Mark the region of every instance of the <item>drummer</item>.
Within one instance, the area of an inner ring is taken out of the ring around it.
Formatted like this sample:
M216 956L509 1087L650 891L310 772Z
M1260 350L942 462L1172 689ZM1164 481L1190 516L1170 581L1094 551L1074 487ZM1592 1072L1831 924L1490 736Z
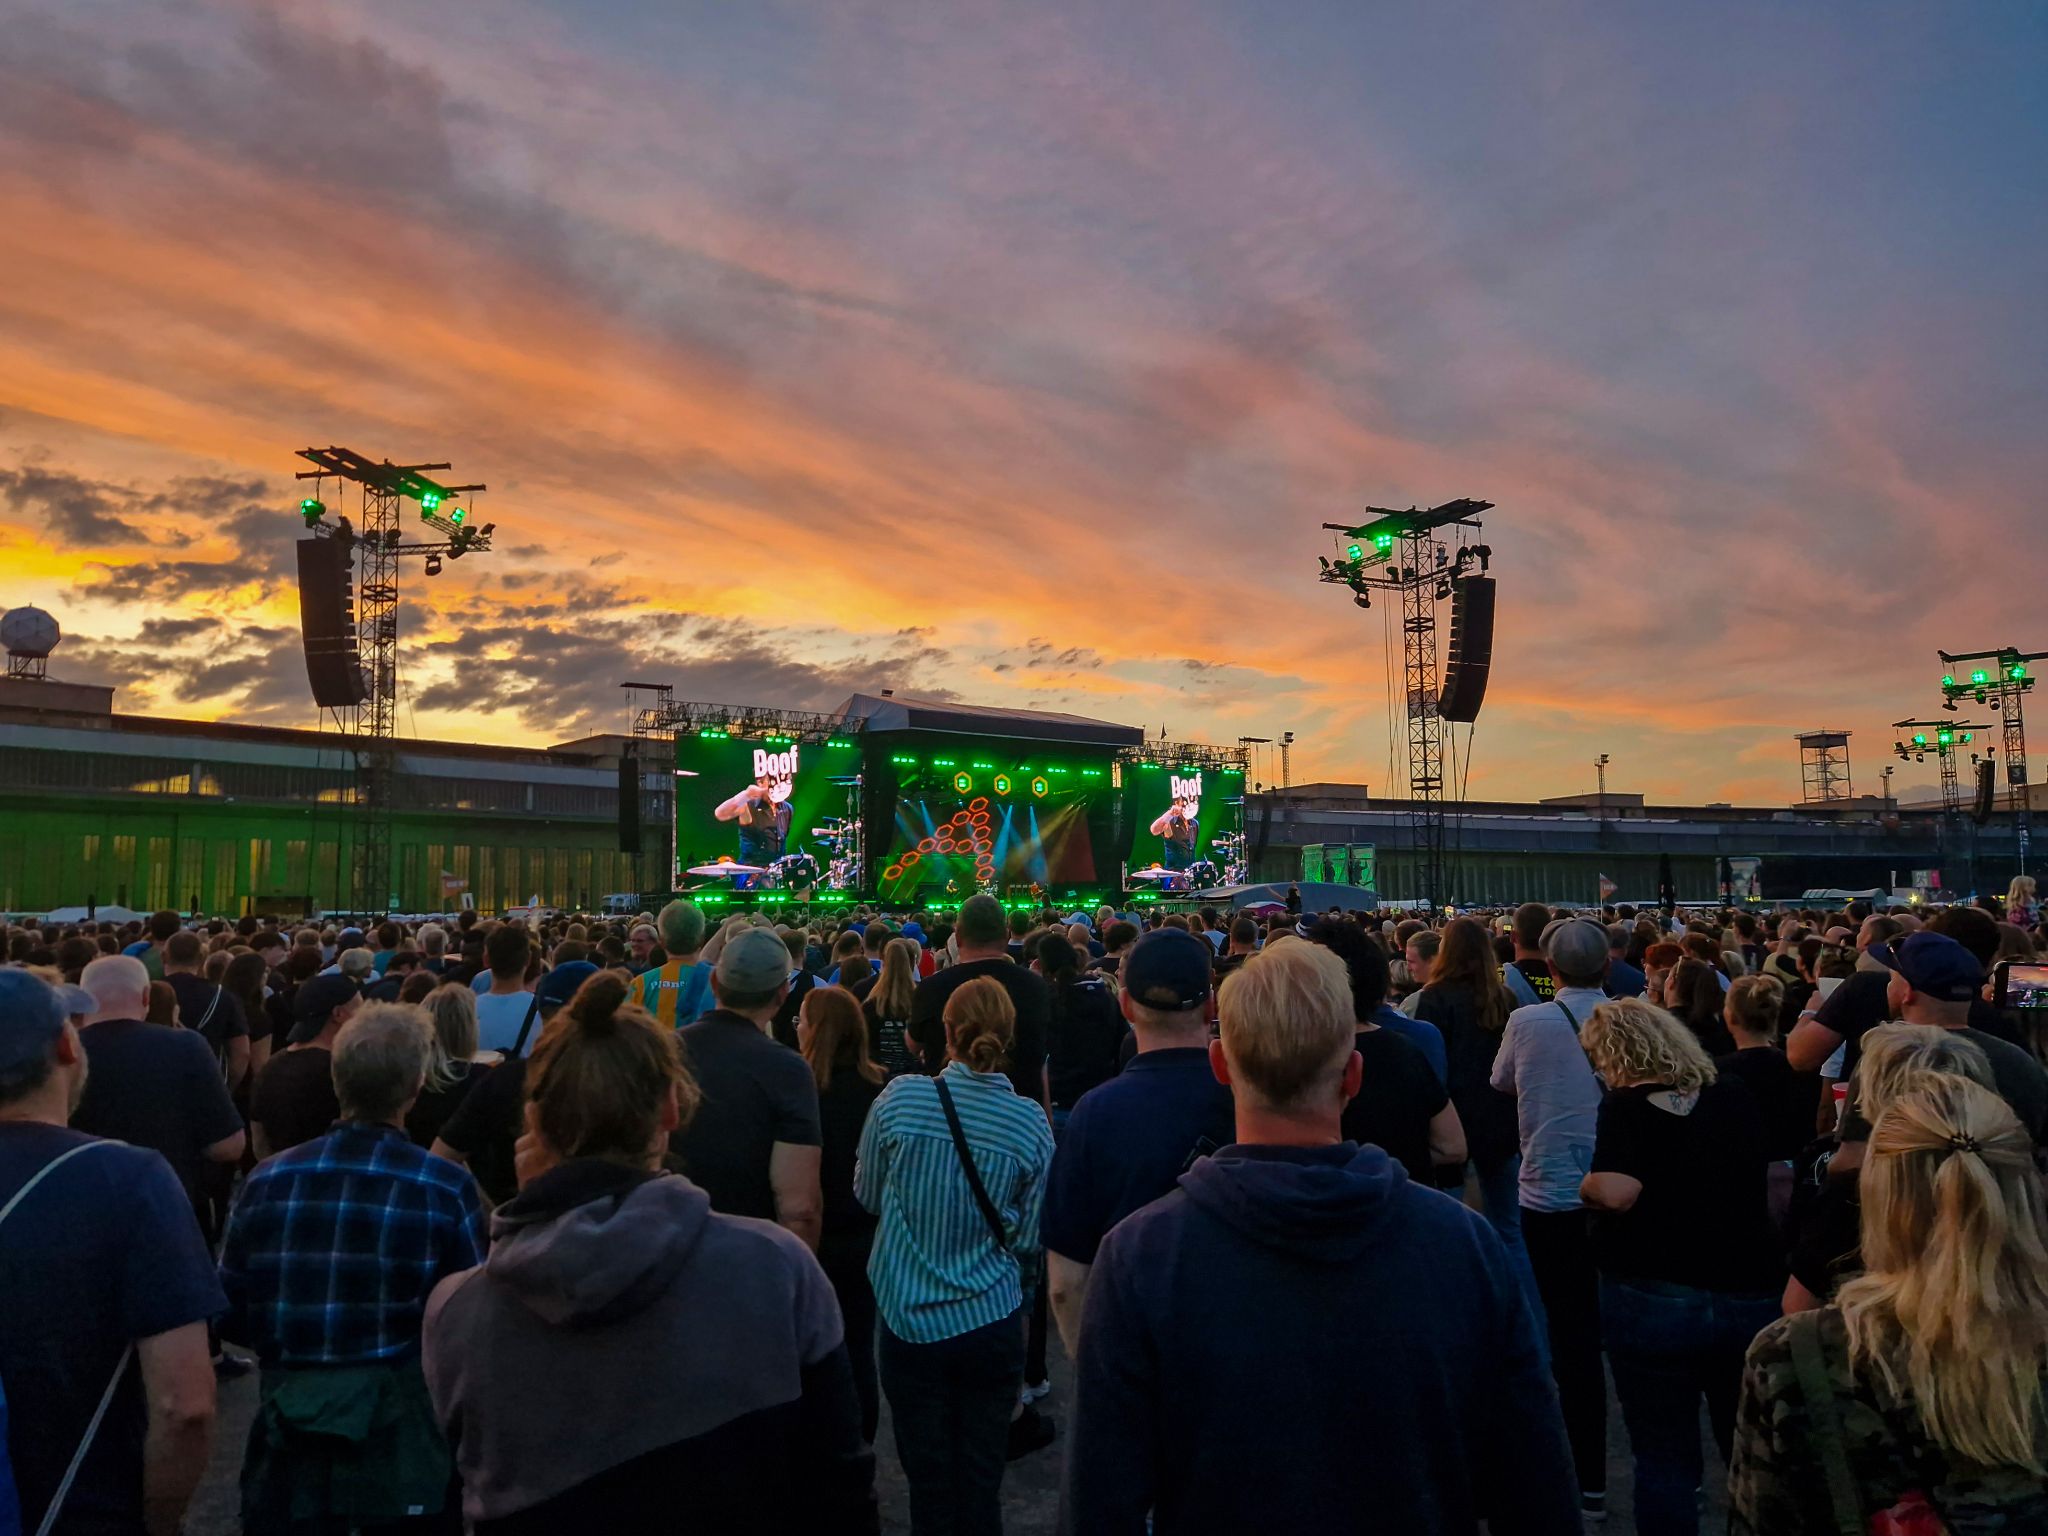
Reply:
M766 867L782 856L786 847L792 812L787 797L778 800L773 793L776 781L772 775L763 775L738 793L715 808L714 817L721 822L737 821L739 825L738 863ZM749 877L735 877L735 888L748 888Z

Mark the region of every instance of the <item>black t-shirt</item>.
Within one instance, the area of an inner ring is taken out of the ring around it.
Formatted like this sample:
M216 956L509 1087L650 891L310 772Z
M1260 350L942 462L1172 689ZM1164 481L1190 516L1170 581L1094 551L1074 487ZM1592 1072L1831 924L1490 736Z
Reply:
M1047 1065L1053 1104L1069 1110L1082 1094L1118 1073L1119 1051L1128 1027L1107 984L1091 977L1051 989Z
M161 1153L188 1192L196 1192L205 1148L234 1135L244 1127L225 1087L218 1064L203 1038L195 1032L130 1020L103 1020L80 1031L90 1071L85 1092L69 1123L85 1134L118 1140Z
M1816 1022L1841 1037L1847 1044L1841 1079L1850 1077L1859 1058L1861 1038L1868 1030L1890 1020L1891 1014L1887 996L1891 971L1860 969L1841 980L1816 1011Z
M525 1057L508 1057L490 1070L467 1092L442 1126L438 1138L463 1157L479 1185L494 1205L502 1204L517 1194L516 1143L523 1129Z
M855 1198L853 1186L859 1142L868 1112L882 1088L849 1068L835 1069L829 1088L819 1095L823 1221L819 1259L836 1267L864 1262L878 1220Z
M913 999L911 1030L924 1055L926 1070L935 1073L943 1068L946 1052L943 1012L953 993L968 981L982 977L994 977L1010 996L1017 1015L1013 1043L1005 1073L1018 1095L1037 1101L1042 1097L1050 1008L1049 991L1040 977L1018 963L1002 958L989 958L957 963L920 982Z
M778 1010L771 1024L771 1036L779 1043L792 1050L799 1048L796 1030L796 1024L805 996L819 984L818 978L798 967L791 980L788 995Z
M206 1041L218 1060L225 1062L230 1040L250 1034L247 1019L238 999L216 984L192 973L173 973L164 978L176 994L179 1010L179 1021L187 1029L197 1031Z
M1956 1032L1981 1047L1989 1060L1996 1090L2038 1143L2048 1129L2048 1074L2027 1051L1974 1027L1966 1027ZM1844 1142L1868 1141L1871 1129L1856 1107L1856 1090L1852 1087L1838 1127L1838 1139Z
M871 987L863 1000L863 1009L867 1022L870 1056L880 1064L891 1078L909 1072L922 1071L922 1064L906 1042L904 1036L909 1022L907 1018L887 1018Z
M1715 1059L1722 1077L1744 1082L1754 1096L1763 1116L1766 1134L1766 1156L1773 1161L1792 1160L1815 1136L1819 1080L1814 1074L1795 1071L1782 1050L1772 1046L1743 1048Z
M1595 1213L1594 1248L1597 1265L1606 1275L1664 1281L1715 1291L1775 1295L1785 1273L1768 1213L1764 1119L1755 1099L1739 1082L1717 1080L1703 1088L1689 1114L1673 1114L1651 1101L1663 1089L1647 1084L1608 1092L1599 1107L1592 1171L1624 1174L1641 1182L1641 1193L1629 1211Z
M341 1114L332 1081L332 1053L328 1048L310 1045L291 1049L272 1057L258 1078L251 1100L250 1119L263 1128L268 1153L273 1155L326 1134Z
M465 1100L487 1077L494 1067L491 1063L471 1061L463 1074L447 1087L440 1089L423 1089L406 1118L407 1133L417 1147L430 1148Z
M1429 1121L1449 1103L1447 1093L1424 1054L1407 1040L1385 1028L1358 1032L1354 1043L1363 1060L1360 1092L1343 1109L1342 1130L1347 1140L1378 1145L1406 1169L1411 1179L1433 1187L1434 1179L1429 1147Z
M716 1212L774 1220L777 1214L769 1171L773 1143L821 1146L818 1096L810 1067L797 1053L777 1043L747 1018L717 1009L678 1032L686 1062L702 1096L689 1122L671 1137L671 1150L690 1179L706 1191Z

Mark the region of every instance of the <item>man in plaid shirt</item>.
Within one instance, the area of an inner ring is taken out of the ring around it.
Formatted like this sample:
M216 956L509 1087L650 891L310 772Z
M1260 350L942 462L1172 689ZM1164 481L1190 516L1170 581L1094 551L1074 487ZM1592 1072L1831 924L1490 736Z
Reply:
M420 1090L428 1057L429 1021L417 1006L381 1004L366 1007L343 1027L334 1044L332 1074L343 1117L327 1135L270 1158L249 1176L229 1218L219 1272L231 1307L222 1334L256 1349L263 1366L261 1406L254 1422L242 1480L244 1527L251 1532L353 1527L434 1514L443 1510L451 1465L427 1399L418 1359L424 1303L438 1280L481 1264L486 1246L485 1214L474 1179L465 1169L414 1146L404 1130L406 1113Z

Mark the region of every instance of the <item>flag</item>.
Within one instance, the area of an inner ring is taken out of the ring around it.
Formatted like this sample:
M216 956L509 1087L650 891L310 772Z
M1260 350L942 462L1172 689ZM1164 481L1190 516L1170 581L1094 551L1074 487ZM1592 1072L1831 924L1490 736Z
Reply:
M443 895L457 894L467 889L468 881L466 877L457 876L451 871L443 869L440 876Z
M1603 873L1598 876L1598 899L1603 903L1611 899L1617 893L1618 885Z

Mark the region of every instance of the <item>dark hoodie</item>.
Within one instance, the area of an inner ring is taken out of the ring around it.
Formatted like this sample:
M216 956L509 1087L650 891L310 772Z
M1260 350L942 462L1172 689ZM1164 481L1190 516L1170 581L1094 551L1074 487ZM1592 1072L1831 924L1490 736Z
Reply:
M424 1367L435 1407L455 1450L467 1514L478 1533L724 1531L874 1532L873 1454L864 1442L835 1294L803 1242L771 1222L712 1213L705 1192L686 1179L581 1159L544 1174L494 1215L492 1258L435 1289L425 1322Z
M1149 1508L1158 1536L1276 1530L1466 1536L1487 1519L1493 1536L1578 1536L1581 1526L1571 1458L1532 1320L1498 1239L1483 1219L1448 1197L1415 1184L1379 1148L1348 1143L1316 1148L1228 1146L1181 1175L1178 1189L1129 1216L1103 1240L1088 1286L1061 1517L1067 1533L1142 1533Z

